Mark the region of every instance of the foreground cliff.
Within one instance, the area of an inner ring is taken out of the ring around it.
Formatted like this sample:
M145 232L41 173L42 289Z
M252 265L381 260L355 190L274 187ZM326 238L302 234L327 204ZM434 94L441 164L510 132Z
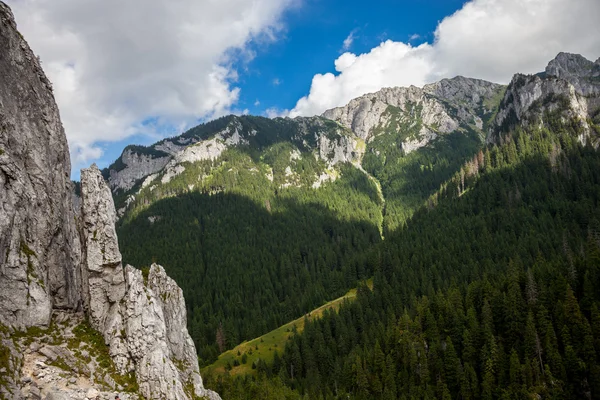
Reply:
M115 231L116 212L110 191L96 166L82 172L82 200L80 210L75 211L72 205L68 146L50 84L33 53L17 30L12 13L4 3L0 2L0 376L0 399L62 399L113 398L118 393L124 398L172 399L219 398L217 394L203 389L195 349L186 327L186 310L181 290L160 265L152 265L146 274L130 266L123 268Z
M37 59L18 32L10 9L0 1L0 197L2 204L0 211L0 322L19 328L37 325L48 325L53 308L75 309L80 299L78 269L80 253L70 195L70 163L67 143L49 81L44 74Z
M82 205L82 234L84 259L82 271L84 291L83 297L91 325L101 333L109 347L109 353L120 375L135 374L140 394L146 398L157 399L193 399L200 396L218 399L218 395L203 388L195 348L186 328L186 310L182 292L175 282L165 274L163 267L153 264L145 273L128 265L123 269L115 229L116 215L111 193L98 168L94 165L81 171Z

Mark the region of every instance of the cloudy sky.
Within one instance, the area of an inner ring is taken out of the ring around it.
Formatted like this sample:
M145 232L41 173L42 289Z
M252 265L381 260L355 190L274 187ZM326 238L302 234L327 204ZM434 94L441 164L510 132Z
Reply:
M101 168L112 163L126 144L149 144L165 136L172 136L200 122L229 113L275 116L316 115L329 108L342 105L355 97L388 86L422 85L442 78L462 75L507 83L515 72L533 73L541 70L560 51L580 53L593 60L600 58L600 0L369 0L43 0L4 0L12 7L20 30L41 59L44 68L52 81L71 149L74 177L78 177L78 170L96 161Z

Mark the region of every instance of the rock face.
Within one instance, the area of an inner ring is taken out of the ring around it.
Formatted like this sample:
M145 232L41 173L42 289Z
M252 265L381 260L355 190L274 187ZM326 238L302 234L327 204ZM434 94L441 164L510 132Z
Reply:
M456 77L425 86L421 89L414 86L408 87L385 88L377 92L364 95L351 101L345 106L332 109L325 112L322 117L331 119L350 129L363 140L368 141L377 135L377 128L389 124L394 114L400 116L402 122L410 123L418 119L422 121L423 127L413 146L421 142L421 138L425 138L421 146L427 143L439 133L448 133L458 129L461 124L471 124L481 129L483 125L482 117L491 112L493 107L492 101L503 90L503 86L481 80Z
M49 82L42 70L38 60L18 32L11 11L4 3L0 2L0 250L0 320L4 324L20 328L49 324L53 308L75 309L80 301L79 275L80 251L71 199L70 162L67 143Z
M111 193L97 167L93 166L81 172L84 265L82 274L84 278L84 299L90 322L104 337L116 366L121 373L135 372L142 396L151 399L187 399L196 396L209 396L213 399L218 399L218 395L205 389L202 385L194 344L186 328L186 310L182 292L175 282L168 277L161 266L151 265L146 278L142 272L130 266L122 267L115 230L116 214Z
M76 216L73 207L68 146L49 82L41 69L39 62L18 32L10 9L0 1L0 353L0 399L45 398L49 399L86 398L97 394L113 396L118 385L110 375L94 376L97 367L116 369L120 376L135 374L140 395L149 399L193 399L200 395L219 400L218 395L203 388L195 349L186 327L186 311L181 289L165 273L162 267L153 264L146 280L141 271L129 266L123 269L115 228L116 215L111 192L96 165L82 171L80 216ZM54 330L66 320L78 320L81 326L90 326L88 335L102 334L107 348L96 340L89 340L108 356L104 364L91 360L88 351L79 346L68 347L67 339L76 337L74 325L41 338L29 331L32 348L12 332L36 326ZM132 156L128 165L145 165L143 173L167 165L153 154L155 165ZM77 387L78 383L96 387L99 381L106 392L102 393L95 387ZM72 379L64 378L66 368L72 375ZM45 362L58 362L52 368Z
M125 193L117 207L119 217L123 217L141 192L167 187L173 179L187 171L191 163L212 163L212 168L216 168L224 162L224 155L228 150L237 148L242 152L248 149L262 151L281 142L289 143L293 152L298 153L296 158L290 157L289 167L285 177L278 185L282 188L300 185L298 175L293 172L295 162L306 156L324 162L318 164L330 169L341 163L359 163L364 153L364 141L347 128L321 117L308 117L267 119L262 117L240 116L231 115L194 128L177 137L166 139L148 147L134 146L125 149L122 156L103 174L108 177L112 193ZM155 168L144 170L135 166L140 163L131 162L131 158L140 159L156 153L169 155L165 158L155 158L154 161L169 159L167 163L155 173ZM325 180L332 181L334 174L319 173L312 178L311 186L318 188ZM198 184L189 185L191 191L211 174L200 174L197 178ZM272 173L266 175L269 180L273 181Z
M132 188L138 180L161 170L165 167L171 158L167 153L161 157L154 157L151 155L139 154L131 149L125 149L121 155L120 159L124 166L122 169L111 169L108 179L111 188L118 189L128 190Z
M84 304L91 325L104 335L117 368L123 372L127 372L133 369L122 334L123 322L120 310L120 302L124 297L127 290L115 228L116 215L111 193L97 167L93 164L92 168L81 170L81 204L83 255L82 275Z
M499 133L504 132L515 126L547 126L547 114L559 113L561 118L578 121L581 128L580 140L584 141L594 133L594 124L599 126L600 94L600 59L595 62L591 62L580 55L561 53L548 64L545 73L534 75L528 75L516 74L509 85L488 136L488 142L496 142L500 140Z

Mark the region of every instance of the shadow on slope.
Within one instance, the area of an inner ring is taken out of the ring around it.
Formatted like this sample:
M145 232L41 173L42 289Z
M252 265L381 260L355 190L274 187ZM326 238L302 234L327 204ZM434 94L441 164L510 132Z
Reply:
M361 381L380 382L379 386L363 385L362 398L395 398L400 393L422 398L441 398L441 388L451 398L477 398L485 389L490 397L533 398L575 398L594 397L600 387L597 351L593 344L600 335L600 330L590 328L590 321L599 321L600 293L594 285L600 278L600 153L589 146L581 146L574 135L567 133L534 132L506 138L505 144L486 153L485 168L479 176L451 181L434 208L421 208L404 228L387 237L378 249L381 253L374 275L374 291L359 291L356 302L343 304L339 312L305 324L304 332L289 341L279 366L293 365L294 376L273 366L265 372L282 378L285 385L313 398L337 392L338 397L356 393ZM536 377L514 385L515 359L523 359ZM327 362L314 362L319 354L328 354ZM361 365L363 376L353 373L356 365ZM458 196L457 184L465 187ZM215 382L217 387L230 378ZM388 376L388 370L401 371Z
M370 246L380 240L377 225L364 221L342 221L333 210L318 203L276 195L262 205L244 196L223 192L211 195L198 192L191 192L158 201L137 214L134 219L117 228L124 261L137 266L149 265L153 261L160 263L183 289L188 309L189 330L195 342L203 365L214 361L219 352L244 340L259 336L344 293L347 289L355 286L357 280L372 275L372 264L360 258Z

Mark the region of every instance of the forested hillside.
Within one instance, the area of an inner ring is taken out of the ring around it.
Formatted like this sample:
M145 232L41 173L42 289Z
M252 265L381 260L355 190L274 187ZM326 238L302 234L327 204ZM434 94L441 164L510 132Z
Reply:
M406 154L401 148L403 138L393 129L383 130L379 135L394 142L395 151L389 148L376 155L377 148L370 144L367 148L362 140L335 122L323 119L269 119L253 117L227 117L193 129L173 141L199 140L198 144L187 148L190 152L197 147L206 152L221 144L221 139L205 145L216 133L226 131L222 141L236 141L235 146L223 147L217 157L167 164L164 170L139 182L130 190L116 192L117 205L128 204L118 227L120 244L125 261L135 265L148 265L154 261L162 263L184 291L188 308L189 326L203 365L212 363L221 352L241 342L261 335L343 294L360 280L373 276L373 262L366 252L390 230L388 221L400 224L483 145L475 131L461 130L437 137L428 145ZM361 166L366 148L370 153L363 164L367 171Z
M378 399L413 398L482 398L486 399L549 398L595 398L600 391L600 293L596 286L600 279L600 155L591 145L600 132L597 116L588 122L594 127L587 145L577 141L583 133L581 123L564 120L561 108L543 114L545 128L513 131L503 135L499 146L491 145L468 162L407 224L369 253L375 265L374 290L360 289L356 300L316 321L306 321L303 333L292 338L281 358L271 365L260 364L258 378L236 379L221 376L208 378L210 383L230 399L249 398L247 392L271 398L269 392L289 397Z
M230 116L199 126L182 135L158 143L145 150L127 149L107 173L123 215L117 228L125 261L141 266L160 261L183 288L188 308L189 327L203 365L209 365L225 350L270 331L339 296L362 280L373 277L374 289L359 288L357 300L306 324L303 332L290 338L284 351L270 360L254 360L250 377L207 376L208 385L228 398L469 398L590 397L599 392L598 348L600 295L593 285L599 281L600 229L600 157L595 149L600 133L598 66L578 55L560 54L541 75L516 75L508 87L460 77L419 88L391 88L356 99L322 117L290 119Z

